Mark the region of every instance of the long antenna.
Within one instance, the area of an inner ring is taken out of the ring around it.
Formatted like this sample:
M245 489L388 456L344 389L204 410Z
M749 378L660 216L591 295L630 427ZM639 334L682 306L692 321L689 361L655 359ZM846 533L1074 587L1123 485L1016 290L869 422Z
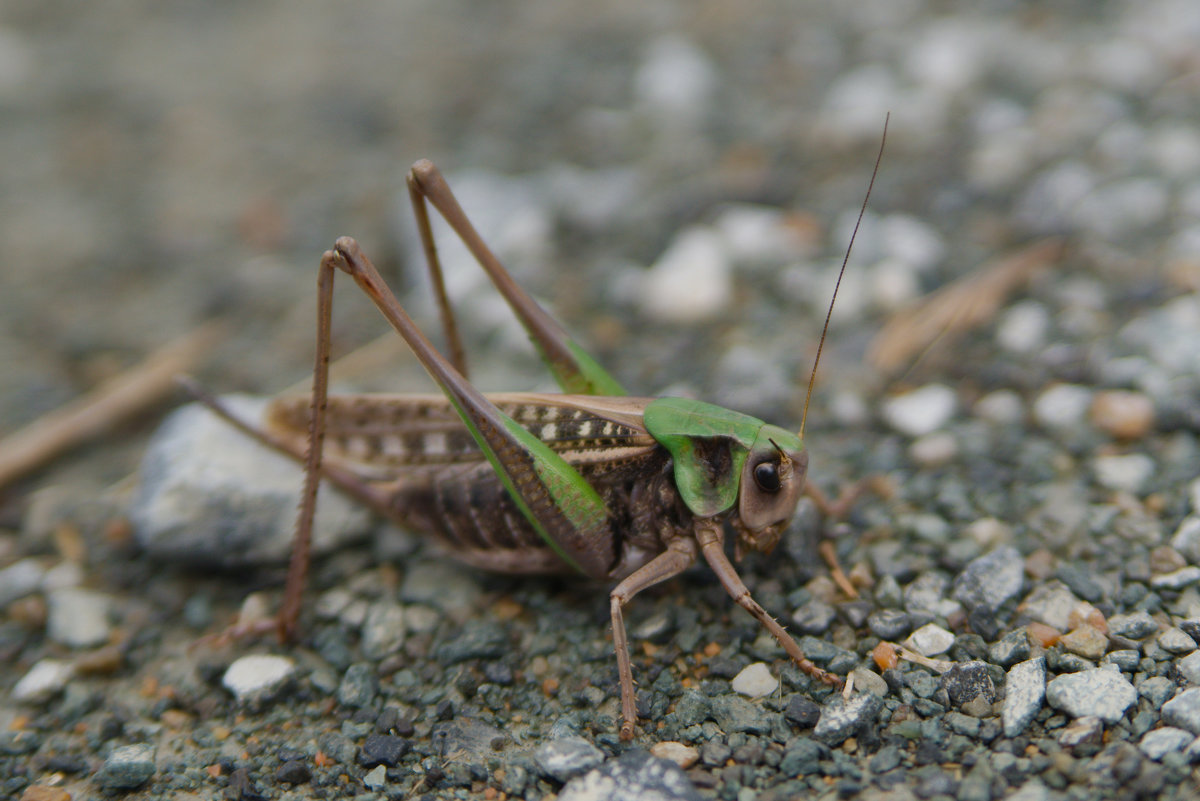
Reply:
M827 313L808 385L799 433L799 437L803 440L809 406L814 387L817 370L829 326L833 308L837 293L848 262L853 244L865 213L873 185L879 169L886 141L887 128L890 117L890 111L885 117L885 121L879 149L869 184L846 251L837 279Z

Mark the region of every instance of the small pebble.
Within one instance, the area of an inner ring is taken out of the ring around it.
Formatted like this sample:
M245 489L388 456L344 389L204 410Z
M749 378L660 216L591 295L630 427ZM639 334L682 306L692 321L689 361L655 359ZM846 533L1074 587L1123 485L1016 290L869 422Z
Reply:
M882 697L887 695L889 690L887 683L879 674L865 667L859 667L851 671L849 678L853 681L854 687L857 691L869 693Z
M1133 685L1118 671L1107 669L1093 669L1058 676L1049 682L1046 688L1046 699L1053 706L1076 718L1090 716L1098 717L1109 723L1115 723L1121 719L1127 709L1137 701L1137 692Z
M924 435L913 441L909 448L909 454L915 464L927 468L937 467L949 463L958 455L958 444L956 438L950 432L936 431L929 434Z
M1119 439L1134 440L1146 436L1153 427L1155 419L1154 401L1140 392L1113 390L1105 390L1097 393L1093 399L1091 410L1092 423L1105 432Z
M145 784L155 774L155 748L147 743L115 747L94 777L96 784L105 790L114 791L135 789Z
M1156 761L1160 761L1168 754L1172 752L1184 751L1197 739L1195 735L1188 731L1170 726L1165 726L1146 733L1139 742L1139 749L1149 758Z
M1190 565L1173 572L1165 574L1152 576L1150 584L1153 589L1164 589L1177 591L1194 584L1200 583L1200 566Z
M1170 540L1170 545L1187 559L1193 565L1200 564L1200 515L1193 514L1183 519Z
M296 669L295 661L290 658L276 655L262 654L241 657L228 667L222 678L222 685L240 701L252 701L265 700L280 690L292 677Z
M1050 318L1045 306L1037 301L1027 300L1014 304L1004 312L997 324L995 335L996 342L1005 349L1018 354L1030 353L1042 347L1050 324Z
M45 574L45 570L39 561L29 557L16 562L0 570L0 608L6 607L11 603L32 593L40 588Z
M975 404L972 410L975 415L988 422L998 425L1013 425L1019 423L1024 418L1025 410L1021 397L1015 392L1008 390L996 390L981 397Z
M896 431L909 436L918 437L932 433L946 424L953 416L957 408L957 396L951 388L940 384L930 384L902 395L887 399L883 404L881 411L884 421Z
M1032 410L1034 419L1039 425L1053 429L1076 428L1083 420L1091 403L1092 395L1091 391L1085 387L1071 384L1058 384L1046 390L1035 399Z
M362 625L362 645L363 653L368 659L377 660L397 652L403 645L405 637L405 613L401 606L391 601L380 601L370 605Z
M1082 746L1096 746L1101 743L1104 731L1104 721L1096 716L1086 716L1075 719L1059 730L1057 738L1059 744L1067 748L1078 748Z
M682 230L644 276L641 297L642 308L645 314L654 320L676 324L691 324L714 318L727 308L732 298L732 267L728 260L720 237L710 228L697 226Z
M1200 685L1200 651L1193 651L1193 652L1179 660L1175 664L1175 668L1181 676L1194 685Z
M12 689L12 698L17 702L38 703L48 700L61 691L74 676L75 670L71 663L60 660L47 658L37 661Z
M1169 653L1177 655L1190 653L1196 649L1196 643L1190 636L1177 627L1171 627L1161 632L1157 639L1159 646Z
M102 644L109 639L111 628L108 618L111 601L109 596L93 591L75 588L61 588L48 594L49 615L47 625L47 635L55 641L72 648L86 648Z
M604 754L589 741L577 736L572 736L545 742L534 751L534 759L541 771L558 782L565 782L590 770L604 761Z
M583 775L573 779L564 786L557 796L558 801L633 801L637 799L671 799L675 801L702 801L703 797L680 767L672 761L659 758L642 749L631 749L615 759L609 760Z
M945 689L951 703L959 707L977 698L981 698L990 703L996 698L995 688L990 675L987 664L981 661L972 661L956 664L940 677L941 687Z
M1156 471L1156 465L1152 458L1144 454L1129 454L1125 455L1105 455L1094 458L1091 464L1093 473L1098 483L1106 489L1124 491L1136 494L1143 492Z
M1024 585L1024 562L1018 550L1010 546L1002 546L969 562L954 582L953 597L969 609L979 607L996 610L1018 595Z
M378 765L363 776L362 781L364 786L369 790L380 791L386 787L387 783L387 771L386 767L382 765Z
M1042 707L1046 691L1046 662L1044 657L1037 657L1030 660L1016 664L1007 672L1005 684L1005 695L1001 715L1003 730L1006 737L1015 737L1023 733L1040 711Z
M905 641L905 645L920 654L929 657L944 653L952 647L955 639L953 634L940 626L933 623L929 623L913 632Z
M660 741L651 746L650 753L657 758L669 760L685 770L696 764L700 756L698 749L676 741Z
M1100 631L1091 625L1085 624L1074 629L1061 637L1060 641L1064 648L1073 653L1093 661L1099 660L1107 650L1108 644L1108 638Z
M1109 634L1132 640L1141 640L1158 632L1159 628L1158 622L1146 612L1139 611L1123 615L1114 615L1108 619Z
M874 723L883 706L883 698L871 693L864 693L855 696L848 701L843 701L840 696L835 696L831 703L823 708L821 717L813 731L814 738L830 746L839 745L862 728Z
M1162 720L1169 725L1184 729L1195 735L1200 734L1200 687L1195 687L1184 690L1162 706Z
M779 687L779 680L771 674L769 667L765 663L757 662L749 665L738 673L731 681L731 687L737 693L753 698L763 697L776 691Z

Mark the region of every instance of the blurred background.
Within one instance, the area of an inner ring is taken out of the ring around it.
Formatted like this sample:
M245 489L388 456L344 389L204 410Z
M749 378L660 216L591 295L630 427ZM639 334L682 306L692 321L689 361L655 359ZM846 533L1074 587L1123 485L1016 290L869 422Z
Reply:
M835 420L850 421L890 379L862 361L870 338L893 311L980 264L1049 235L1068 235L1073 249L1038 283L1052 300L1011 324L1015 367L1064 332L1107 338L1130 309L1195 287L1200 248L1200 6L1192 0L1092 3L996 3L965 10L917 0L845 2L423 2L57 2L8 0L0 10L0 430L10 433L212 319L224 320L226 335L193 369L214 390L273 393L307 380L313 350L315 265L337 235L357 236L431 333L437 330L410 227L404 172L418 157L435 160L514 273L635 392L682 391L797 421L807 373L849 228L864 196L887 112L892 113L886 154L837 311L819 396L844 399ZM464 319L478 383L489 390L546 386L534 360L479 276L446 246L451 289ZM50 470L53 480L106 484L133 470L145 435L175 398ZM385 333L381 319L348 283L337 292L334 350L344 353ZM413 389L417 373L398 345L394 356L343 380L351 388ZM970 363L961 352L949 372Z

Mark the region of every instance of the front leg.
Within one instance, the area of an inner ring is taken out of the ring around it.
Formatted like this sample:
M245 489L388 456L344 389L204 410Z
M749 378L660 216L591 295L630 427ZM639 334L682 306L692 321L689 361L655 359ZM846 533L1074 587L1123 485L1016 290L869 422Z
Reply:
M841 688L843 683L841 678L819 667L806 657L796 642L777 621L768 614L754 599L725 554L722 525L710 518L699 518L694 522L695 539L699 543L703 556L731 597L758 620L775 638L789 655L804 672L826 684Z
M644 589L681 573L694 563L697 555L696 542L688 536L671 539L665 551L627 577L614 588L610 595L610 606L621 696L622 718L620 736L622 740L632 739L637 718L633 677L626 633L621 609L635 595Z

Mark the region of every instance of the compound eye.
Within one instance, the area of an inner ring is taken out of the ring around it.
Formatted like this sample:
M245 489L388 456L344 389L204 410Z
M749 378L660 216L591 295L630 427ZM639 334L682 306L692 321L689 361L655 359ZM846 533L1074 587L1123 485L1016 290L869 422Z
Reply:
M781 481L779 471L779 465L771 461L765 461L755 466L753 473L756 484L762 491L770 493L777 493L781 488Z

